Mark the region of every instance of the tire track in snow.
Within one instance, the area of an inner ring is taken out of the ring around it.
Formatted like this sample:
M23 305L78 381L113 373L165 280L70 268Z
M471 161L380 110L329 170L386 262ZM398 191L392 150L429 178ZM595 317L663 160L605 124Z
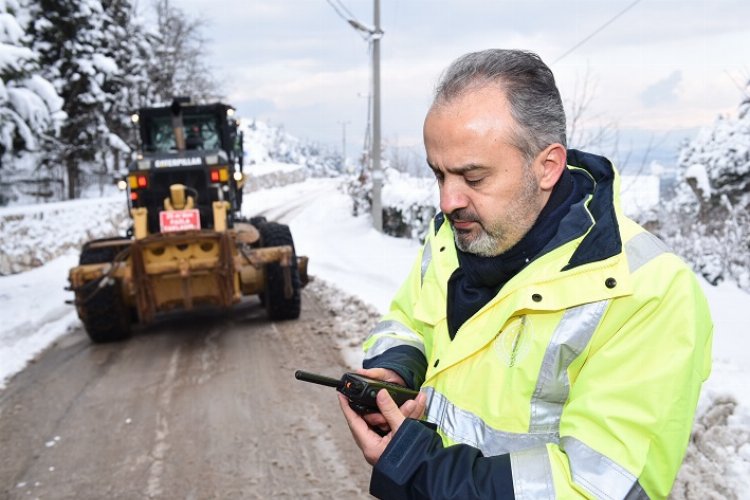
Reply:
M153 462L149 468L147 484L147 488L145 493L148 498L154 498L162 495L161 477L164 471L164 464L165 458L170 447L167 440L169 435L169 422L167 416L172 399L180 356L180 347L178 346L171 357L166 375L160 387L159 407L156 418L156 432L153 446L149 455L152 458Z

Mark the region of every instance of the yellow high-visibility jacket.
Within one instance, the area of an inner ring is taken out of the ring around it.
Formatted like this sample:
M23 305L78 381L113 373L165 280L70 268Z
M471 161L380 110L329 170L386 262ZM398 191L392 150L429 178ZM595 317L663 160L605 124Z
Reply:
M386 314L365 342L365 367L381 366L397 370L429 397L424 420L437 431L445 447L460 443L480 450L479 458L509 454L513 488L516 498L666 498L672 486L687 447L701 385L710 372L712 325L707 303L694 273L657 238L623 215L618 201L619 179L610 162L600 157L571 150L568 156L569 169L587 173L594 182L594 192L562 221L560 244L534 260L503 286L495 297L461 326L451 341L446 320L447 283L458 263L451 225L437 217L414 266ZM407 474L409 460L408 443L398 442L400 430L377 466L380 481L384 474ZM421 498L420 493L409 494L409 479L401 478L404 489L393 498ZM418 490L429 497L429 478L422 478ZM410 365L401 362L405 355L418 360Z

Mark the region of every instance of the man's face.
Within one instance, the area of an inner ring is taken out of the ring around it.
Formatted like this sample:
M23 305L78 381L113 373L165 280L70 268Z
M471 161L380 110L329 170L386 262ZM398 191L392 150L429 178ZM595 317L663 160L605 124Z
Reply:
M428 163L435 173L440 189L440 208L453 226L456 244L462 251L483 256L499 255L514 246L531 228L547 200L549 193L540 189L538 181L542 167L536 161L529 166L520 151L511 142L511 131L516 125L512 117L503 91L495 87L482 87L432 107L424 122L424 138Z

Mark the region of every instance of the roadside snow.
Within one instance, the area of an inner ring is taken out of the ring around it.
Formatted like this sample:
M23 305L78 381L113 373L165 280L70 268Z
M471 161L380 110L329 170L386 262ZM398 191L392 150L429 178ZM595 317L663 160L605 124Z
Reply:
M0 240L0 276L31 270L69 251L77 252L87 240L124 234L129 223L124 194L104 198L76 200L74 201L0 208L0 233L4 236Z
M298 252L310 257L310 273L324 277L345 291L361 298L382 312L387 310L394 292L408 273L420 244L412 240L395 238L375 231L367 217L352 218L352 199L340 189L341 179L314 179L280 188L266 190L248 195L242 211L250 215L270 210L270 214L286 215ZM306 200L304 208L290 215L285 207L295 205L300 200ZM283 212L275 211L273 207L283 207Z
M0 310L3 316L0 328L0 388L4 387L6 379L23 369L27 362L72 328L81 326L73 306L65 304L65 300L72 298L72 294L65 291L68 269L77 264L78 254L71 252L55 259L42 266L30 271L0 278Z

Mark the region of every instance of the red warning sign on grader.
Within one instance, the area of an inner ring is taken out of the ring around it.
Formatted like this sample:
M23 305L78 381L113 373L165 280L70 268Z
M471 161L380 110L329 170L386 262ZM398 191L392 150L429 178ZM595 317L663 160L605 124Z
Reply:
M162 232L171 232L193 230L201 230L199 209L189 209L187 210L166 210L160 212L160 227Z

